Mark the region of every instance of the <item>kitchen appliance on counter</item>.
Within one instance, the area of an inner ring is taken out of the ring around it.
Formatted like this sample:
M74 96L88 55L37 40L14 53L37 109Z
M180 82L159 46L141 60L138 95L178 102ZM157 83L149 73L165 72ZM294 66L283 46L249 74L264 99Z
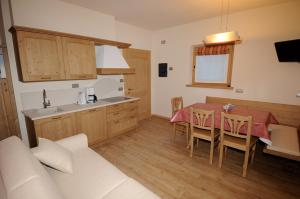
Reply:
M96 95L95 94L95 89L92 87L88 88L86 88L86 99L87 103L94 103L98 101L96 100L98 100Z
M87 104L86 95L84 92L79 92L78 99L78 103L79 105L83 105Z

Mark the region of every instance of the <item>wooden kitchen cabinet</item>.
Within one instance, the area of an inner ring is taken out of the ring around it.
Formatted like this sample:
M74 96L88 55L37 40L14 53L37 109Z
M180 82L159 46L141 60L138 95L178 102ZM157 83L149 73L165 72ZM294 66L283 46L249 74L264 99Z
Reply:
M24 82L45 81L80 79L96 79L96 68L95 47L95 43L94 41L84 37L81 38L73 37L63 33L57 33L52 31L48 31L36 29L24 28L14 28L12 29L16 53L19 76L19 79Z
M104 107L100 107L102 108L97 108L83 111L79 112L76 113L77 127L77 131L81 133L85 133L87 135L89 144L92 145L96 143L100 142L106 139L107 139L106 120L106 108Z
M137 127L138 117L138 101L133 101L129 102L113 105L107 107L107 133L109 138L116 136L129 131L136 128Z
M36 136L36 137L40 137L45 138L52 140L57 140L65 138L73 135L76 134L77 130L76 129L76 125L75 114L64 114L66 115L62 115L36 120L34 122L34 128Z
M151 52L147 50L135 49L129 48L127 49L123 49L123 55L126 61L131 68L135 70L135 74L128 74L124 75L125 89L125 95L130 96L136 97L140 98L139 103L139 120L147 119L151 117L151 61Z
M58 80L65 79L65 73L63 59L62 54L62 50L61 37L57 36L37 33L30 32L18 31L16 35L18 45L19 69L20 74L19 74L21 81L43 81Z
M66 75L66 79L95 79L96 77L96 66L95 49L95 45L93 41L86 40L74 38L64 37L62 39L63 53Z
M89 145L93 145L127 132L137 128L138 120L138 100L132 101L112 105L84 110L73 113L65 114L41 119L33 120L27 116L25 117L30 147L34 147L37 146L37 137L41 137L53 140L59 140L76 134L83 133L87 134Z

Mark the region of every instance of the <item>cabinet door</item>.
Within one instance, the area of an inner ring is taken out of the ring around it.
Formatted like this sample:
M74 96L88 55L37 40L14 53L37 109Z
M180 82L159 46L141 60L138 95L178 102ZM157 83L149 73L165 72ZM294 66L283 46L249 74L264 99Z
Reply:
M62 37L64 61L65 65L66 77L68 79L95 79L96 77L96 65L95 50L95 46L93 41L83 40L81 39Z
M93 109L80 112L76 113L77 127L78 125L78 132L87 134L89 144L91 145L104 140L107 138L106 125L106 108L95 108L97 109Z
M65 115L52 117L35 121L35 129L37 137L41 137L46 138L52 140L57 140L65 138L73 135L76 134L76 126L75 115L73 114L67 114Z
M150 62L151 58L151 54L149 50L144 50L128 48L129 49L123 49L123 55L125 59L130 67L135 69L135 74L128 74L124 75L125 85L125 95L127 96L140 97L139 104L139 120L147 119L151 117L151 66Z
M17 34L17 38L19 54L20 60L19 67L21 67L21 79L24 81L39 81L60 80L65 79L64 62L63 64L62 52L61 37L51 35L19 31Z
M137 127L138 115L138 106L137 101L131 101L133 102L129 102L121 104L117 104L118 106L114 105L107 107L107 133L109 138L122 134L131 130Z

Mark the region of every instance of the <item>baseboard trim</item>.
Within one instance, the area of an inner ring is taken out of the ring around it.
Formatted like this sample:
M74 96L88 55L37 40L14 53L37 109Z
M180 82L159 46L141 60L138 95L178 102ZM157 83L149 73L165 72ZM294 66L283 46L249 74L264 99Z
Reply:
M166 120L170 121L170 118L168 117L156 114L153 114L152 113L151 118L154 117Z

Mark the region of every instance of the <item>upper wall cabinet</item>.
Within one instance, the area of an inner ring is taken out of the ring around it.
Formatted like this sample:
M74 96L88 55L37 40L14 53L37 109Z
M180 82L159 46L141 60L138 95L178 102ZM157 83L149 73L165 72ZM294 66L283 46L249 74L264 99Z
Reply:
M66 74L66 79L91 79L96 78L96 66L95 49L95 45L93 41L84 40L75 38L62 37L63 55Z
M62 52L61 38L57 36L35 33L20 31L17 34L17 38L19 57L19 61L21 77L23 81L37 81L56 80L60 80L65 78L65 73Z
M15 26L10 29L13 34L18 67L19 79L24 82L45 81L81 79L95 79L97 74L96 69L95 45L109 45L116 46L120 48L128 48L130 44L119 42L88 37L77 35L46 30Z

